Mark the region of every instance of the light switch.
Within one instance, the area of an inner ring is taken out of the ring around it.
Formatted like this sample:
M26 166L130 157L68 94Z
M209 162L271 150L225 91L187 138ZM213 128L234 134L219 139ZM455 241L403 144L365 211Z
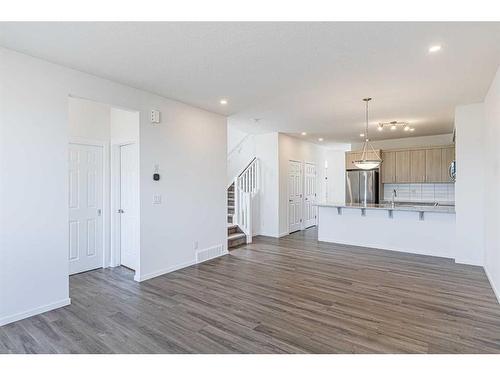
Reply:
M162 202L162 196L159 194L155 194L153 198L153 204L161 204Z

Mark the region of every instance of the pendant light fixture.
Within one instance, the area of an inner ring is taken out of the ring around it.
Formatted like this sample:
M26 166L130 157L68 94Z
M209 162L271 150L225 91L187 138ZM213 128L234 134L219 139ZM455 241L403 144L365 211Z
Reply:
M373 147L369 142L368 125L368 105L372 98L364 98L363 100L366 105L366 117L365 136L365 140L360 160L355 160L354 164L357 168L365 170L369 170L378 168L382 162L381 158L375 151Z

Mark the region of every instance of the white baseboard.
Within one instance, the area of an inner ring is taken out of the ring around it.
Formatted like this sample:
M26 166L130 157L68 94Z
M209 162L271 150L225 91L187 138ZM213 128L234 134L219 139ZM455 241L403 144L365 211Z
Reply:
M1 326L20 320L36 315L52 310L66 306L71 304L71 298L65 298L65 299L52 303L45 305L32 309L19 313L4 317L0 317L0 326Z
M500 291L495 285L486 267L483 267L486 275L491 286L499 304L500 304Z
M139 275L136 273L137 274L133 277L135 281L140 282L148 280L162 275L182 269L193 265L197 264L196 260L195 260L188 262L170 267L158 270L144 275ZM223 256L229 254L229 253L226 249L223 253L215 257L205 260L206 261L214 259L218 257Z
M480 262L476 260L466 259L461 259L455 258L455 263L460 264L471 265L475 266L479 266L484 267L484 266L483 262Z

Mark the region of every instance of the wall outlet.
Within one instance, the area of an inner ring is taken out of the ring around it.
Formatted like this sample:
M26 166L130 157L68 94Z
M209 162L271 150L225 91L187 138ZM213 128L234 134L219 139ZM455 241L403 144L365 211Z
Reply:
M162 202L162 196L159 194L155 194L153 198L153 204L161 204Z

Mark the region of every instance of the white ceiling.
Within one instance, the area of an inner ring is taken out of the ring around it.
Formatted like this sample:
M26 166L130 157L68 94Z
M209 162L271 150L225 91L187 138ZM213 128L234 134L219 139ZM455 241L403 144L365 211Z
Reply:
M452 131L455 105L482 101L500 61L500 23L0 23L0 45L57 63L149 91L212 111L230 116L230 123L247 132L279 131L297 135L302 131L308 131L308 140L324 137L326 141L359 141L364 119L363 97L372 96L371 123L373 130L379 121L409 121L416 129L413 136L448 133ZM408 133L399 132L372 132L374 138L398 138ZM428 54L428 46L441 43L443 49L438 54ZM228 106L221 106L218 101L223 97L229 100Z

